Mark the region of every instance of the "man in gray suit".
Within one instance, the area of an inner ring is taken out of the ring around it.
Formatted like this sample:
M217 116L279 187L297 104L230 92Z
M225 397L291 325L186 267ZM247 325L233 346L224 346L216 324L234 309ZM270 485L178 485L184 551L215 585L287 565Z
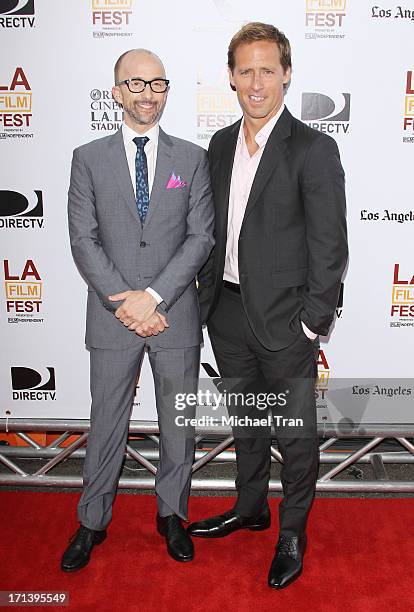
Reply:
M193 544L180 520L187 520L187 507L194 450L193 431L175 425L175 393L196 392L202 336L195 277L213 247L213 208L206 152L196 145L167 135L158 125L170 89L162 62L150 51L140 49L126 52L116 62L113 97L124 109L124 123L117 133L83 145L74 151L68 205L70 239L74 259L88 286L86 344L90 352L90 378L92 401L89 438L84 468L84 490L77 509L80 525L63 556L61 566L64 571L74 571L88 564L93 546L105 539L126 445L136 381L144 353L147 348L153 374L160 431L160 460L156 478L157 506L157 529L166 539L168 553L178 561L192 560L194 553Z

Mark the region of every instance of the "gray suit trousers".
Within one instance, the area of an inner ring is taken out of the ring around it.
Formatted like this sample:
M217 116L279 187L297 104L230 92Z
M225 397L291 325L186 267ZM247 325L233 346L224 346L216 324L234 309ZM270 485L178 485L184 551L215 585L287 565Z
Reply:
M90 372L92 403L89 435L83 474L84 490L78 505L78 518L81 524L95 530L105 530L112 517L112 506L116 492L126 446L131 412L137 377L148 342L143 339L131 348L118 350L90 348ZM162 517L174 513L187 521L187 509L191 478L191 469L194 457L194 428L176 426L175 417L181 414L193 418L196 408L186 408L184 412L176 410L174 402L176 393L197 393L200 347L195 347L172 349L157 348L149 350L149 357L154 379L160 436L160 459L156 477L156 488L158 511Z

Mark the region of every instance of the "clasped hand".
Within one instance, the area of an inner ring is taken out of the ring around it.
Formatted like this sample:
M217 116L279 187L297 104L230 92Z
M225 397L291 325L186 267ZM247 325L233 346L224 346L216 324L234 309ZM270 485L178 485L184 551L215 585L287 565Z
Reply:
M109 296L109 301L118 301L123 300L122 305L116 310L115 315L128 329L143 337L157 335L165 330L169 325L164 315L156 311L157 302L153 296L148 292L140 290L134 291L126 291L115 295Z

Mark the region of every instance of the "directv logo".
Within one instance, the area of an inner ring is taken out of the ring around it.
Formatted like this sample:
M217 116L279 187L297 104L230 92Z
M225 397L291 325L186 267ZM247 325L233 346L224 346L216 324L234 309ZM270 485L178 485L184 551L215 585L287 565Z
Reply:
M43 213L43 200L42 191L36 190L25 195L15 191L0 190L0 229L33 229L37 228L42 229L44 224Z
M34 15L34 0L2 0L0 10L0 14L7 15Z
M333 134L344 134L348 133L350 122L350 103L351 97L350 93L340 93L337 98L333 99L324 94L311 92L306 92L302 94L301 119L306 122L309 126L322 132Z
M1 0L0 7L0 27L8 29L9 28L33 28L35 24L34 9L34 0Z
M56 399L55 371L53 367L46 367L43 372L25 367L11 367L12 393L13 400L28 401L36 401L43 400L52 401Z

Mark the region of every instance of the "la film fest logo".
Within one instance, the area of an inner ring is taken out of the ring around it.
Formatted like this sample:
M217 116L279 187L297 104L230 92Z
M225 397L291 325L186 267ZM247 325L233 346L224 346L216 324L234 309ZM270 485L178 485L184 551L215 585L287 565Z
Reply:
M325 352L321 347L318 352L317 365L317 376L315 386L315 399L317 404L317 408L326 408L326 404L327 396L329 388L330 368Z
M221 128L231 125L238 117L238 106L236 94L232 90L229 85L226 71L222 71L219 77L215 83L210 83L206 82L200 73L197 79L197 139L203 141L209 141L214 133Z
M31 368L18 366L20 367L11 367L12 399L15 401L56 401L56 392L55 371L54 367L48 367L36 370Z
M390 327L414 327L414 276L406 273L404 275L400 268L400 264L396 263L394 267L392 291L391 318Z
M35 26L34 0L1 0L0 7L0 27L5 29L32 28Z
M405 143L414 143L414 88L413 71L411 70L406 73L404 105L403 128L404 132L403 141Z
M12 263L8 260L3 260L3 265L5 296L6 300L5 305L8 316L8 323L43 323L44 319L38 317L41 315L43 306L43 282L38 270L33 260L27 259L22 268L14 268Z
M90 105L90 129L94 131L116 131L121 127L123 119L123 111L121 107L112 97L112 92L109 90L103 90L95 88L90 93L91 102Z
M345 93L337 94L334 99L326 94L311 92L302 92L301 111L301 119L314 129L318 130L325 133L343 135L349 133L350 125L350 115L351 93Z
M306 0L305 27L306 25L305 38L308 39L331 38L342 39L345 37L343 30L345 20L347 12L346 0Z
M20 192L4 190L0 190L0 229L41 229L44 227L43 208L43 196L41 190L35 190L26 194Z
M132 32L127 31L131 23L132 9L132 4L133 0L92 0L92 14L93 38L116 37L127 37L132 36Z
M33 137L33 133L30 133L26 130L31 126L32 114L32 91L28 80L22 67L17 67L11 76L10 85L0 85L0 139L26 137Z
M328 389L328 383L330 375L330 369L327 358L323 349L319 349L317 364L317 370L318 376L316 385L317 389Z

